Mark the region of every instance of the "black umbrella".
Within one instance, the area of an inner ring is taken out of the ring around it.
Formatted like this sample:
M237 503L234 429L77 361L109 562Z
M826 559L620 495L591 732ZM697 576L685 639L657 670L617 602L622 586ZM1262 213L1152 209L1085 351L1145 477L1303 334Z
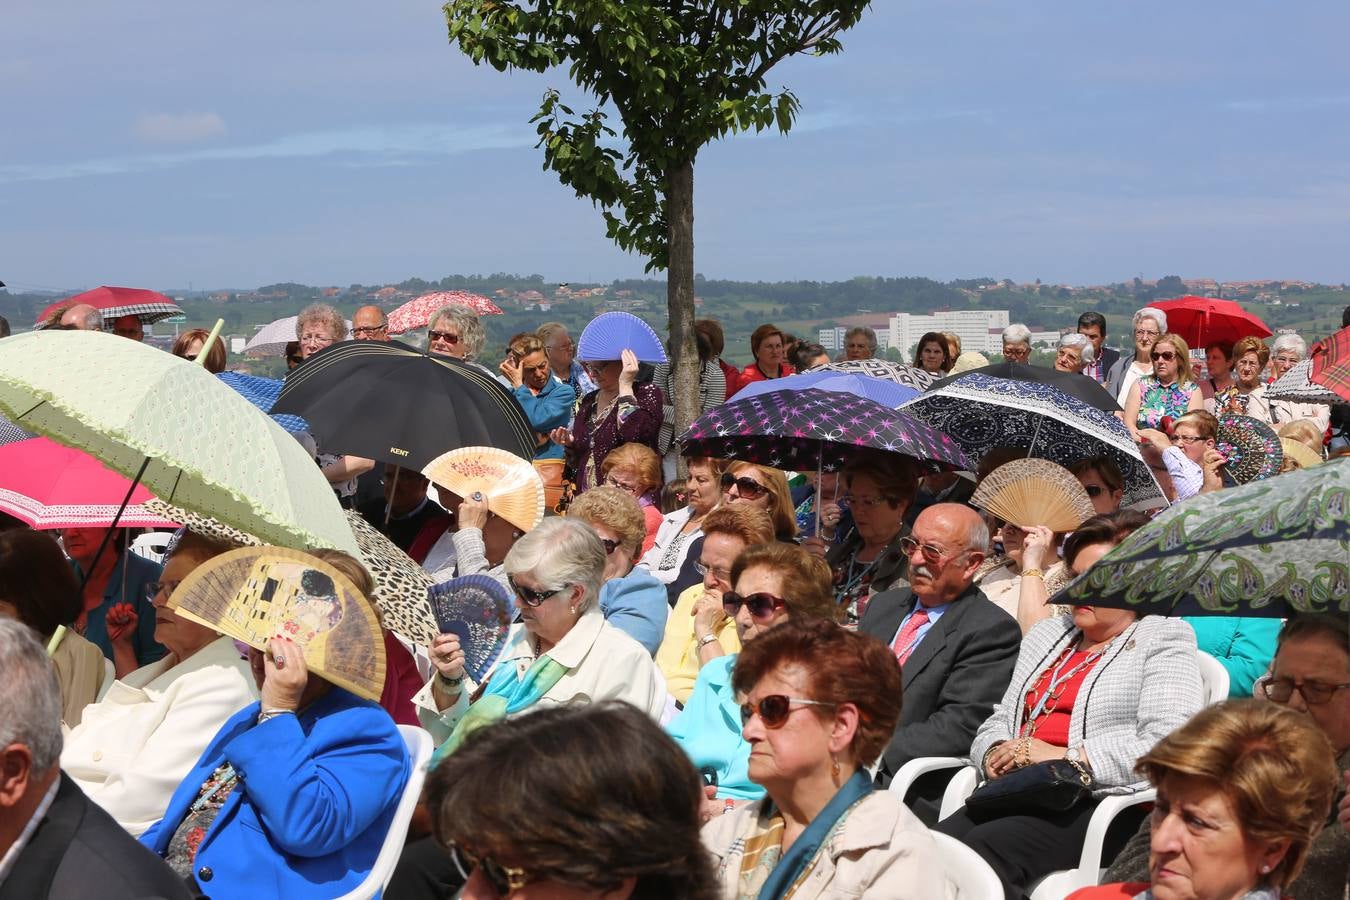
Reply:
M289 374L272 411L303 416L323 450L374 459L418 471L443 452L465 446L493 446L532 460L536 442L535 435L517 399L484 369L444 356L428 354L400 342L346 341L325 348Z
M932 384L928 390L940 389L969 375L978 373L998 378L1049 385L1084 402L1092 407L1111 413L1122 409L1116 401L1103 387L1090 377L1075 373L1062 372L1058 370L1012 362L1003 362L970 370L957 375L949 376Z

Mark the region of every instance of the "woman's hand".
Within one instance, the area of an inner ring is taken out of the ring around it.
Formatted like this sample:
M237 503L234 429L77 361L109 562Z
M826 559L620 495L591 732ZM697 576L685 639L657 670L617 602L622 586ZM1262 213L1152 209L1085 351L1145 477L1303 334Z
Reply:
M451 633L444 633L437 636L428 648L432 663L439 675L452 681L463 678L465 671L465 654L461 647L459 637Z
M489 502L480 492L475 492L471 496L463 499L457 511L457 523L460 528L475 528L481 531L485 529L490 515Z
M1206 450L1201 463L1203 474L1201 493L1207 493L1222 489L1223 485L1222 477L1219 470L1227 461L1226 457L1216 449L1211 448Z
M1064 758L1066 748L1056 746L1036 738L1016 738L999 744L986 755L985 766L986 773L992 780L1018 768L1048 760Z
M1023 545L1023 558L1022 569L1042 569L1045 562L1055 557L1054 532L1049 528L1037 525L1033 525L1024 530Z
M692 611L694 618L694 631L696 639L700 640L715 633L728 618L721 602L721 595L719 591L706 589L697 601Z
M513 388L518 388L523 384L522 372L520 364L513 355L509 354L499 366L499 371L510 383Z
M549 439L563 447L570 447L575 442L572 434L566 427L560 427L552 430L548 435Z
M812 536L802 540L800 546L809 553L816 556L821 559L825 558L829 546L823 538L816 536Z
M619 394L632 394L632 389L639 370L639 361L631 349L624 349L621 354L621 369L618 380Z
M700 824L705 824L712 819L725 814L743 805L750 801L731 801L716 798L717 787L713 785L704 785L704 794L699 811Z
M267 650L263 655L264 680L260 693L262 710L298 710L308 679L308 674L302 649L290 639L278 636L272 639Z
M109 608L105 618L108 635L111 642L115 644L119 643L130 644L135 634L139 619L132 604L123 602L115 604Z

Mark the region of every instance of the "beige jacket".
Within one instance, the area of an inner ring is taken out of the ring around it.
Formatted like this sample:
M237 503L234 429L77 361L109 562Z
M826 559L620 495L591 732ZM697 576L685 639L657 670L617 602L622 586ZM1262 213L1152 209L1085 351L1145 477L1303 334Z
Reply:
M826 840L805 880L790 894L791 900L864 897L874 900L954 900L957 892L946 876L939 850L928 830L893 792L877 790L860 801L848 815L842 826ZM743 846L740 836L750 831L768 800L764 799L713 819L702 830L703 845L713 854L724 899L736 900Z

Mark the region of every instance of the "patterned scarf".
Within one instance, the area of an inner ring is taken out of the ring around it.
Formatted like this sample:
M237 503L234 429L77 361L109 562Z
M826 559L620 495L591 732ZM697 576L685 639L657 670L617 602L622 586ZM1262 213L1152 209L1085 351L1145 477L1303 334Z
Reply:
M453 754L474 731L528 708L540 700L569 669L544 654L534 661L522 677L518 677L517 666L509 663L501 667L490 679L485 690L456 725L450 736L434 753L428 769L435 769L444 759Z

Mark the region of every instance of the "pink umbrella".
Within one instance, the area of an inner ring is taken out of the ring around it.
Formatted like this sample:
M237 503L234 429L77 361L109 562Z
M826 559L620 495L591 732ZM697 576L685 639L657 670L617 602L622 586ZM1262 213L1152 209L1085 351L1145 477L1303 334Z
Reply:
M40 437L0 446L0 509L40 530L85 527L105 527L111 525L131 486L130 480L108 468L86 453ZM138 484L118 522L119 527L141 527L175 529L176 524L148 511L143 505L154 494Z
M110 322L127 315L136 315L144 325L149 325L184 313L170 297L147 289L102 286L49 305L38 315L36 324L40 326L56 309L78 304L90 304L100 311L105 322Z
M449 304L456 304L468 307L479 315L500 315L504 312L488 298L463 291L441 291L422 295L404 304L392 312L388 318L388 330L390 334L402 334L428 325L431 317L435 312Z

